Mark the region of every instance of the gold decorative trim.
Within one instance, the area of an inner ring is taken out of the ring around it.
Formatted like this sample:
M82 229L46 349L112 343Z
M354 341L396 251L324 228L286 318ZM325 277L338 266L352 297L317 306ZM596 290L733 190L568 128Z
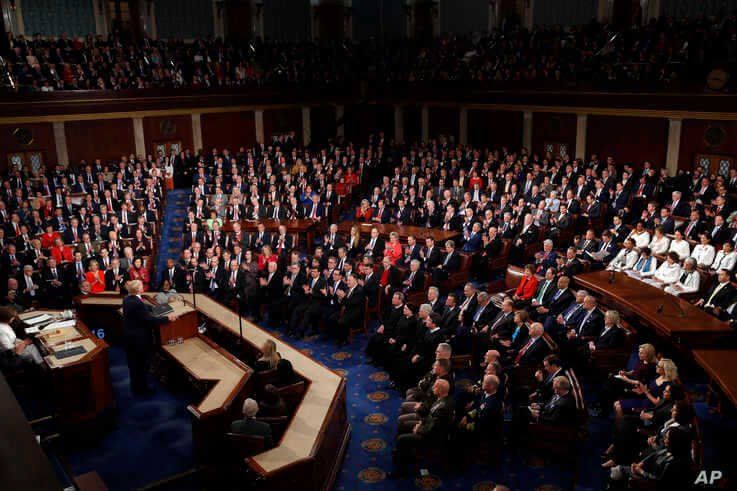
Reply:
M518 105L512 104L465 104L436 102L430 103L417 102L417 106L462 108L462 106L469 110L490 110L516 112L532 112L598 116L634 117L641 118L710 120L719 121L737 121L737 112L706 112L702 111L617 108L570 106ZM0 117L0 124L21 124L51 122L63 122L154 117L176 116L198 114L210 114L287 109L297 109L311 105L293 104L276 104L272 105L209 106L207 107L151 110L49 115ZM342 104L322 104L339 106Z

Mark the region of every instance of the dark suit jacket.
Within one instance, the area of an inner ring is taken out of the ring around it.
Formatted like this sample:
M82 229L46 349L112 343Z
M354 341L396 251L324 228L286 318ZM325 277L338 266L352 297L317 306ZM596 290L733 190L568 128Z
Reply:
M595 340L595 345L597 349L606 349L619 348L623 346L625 341L625 332L622 328L617 326L612 328L605 332L601 332Z
M445 255L440 263L442 269L448 273L451 273L459 270L461 261L459 253L457 251L453 251L449 259L448 258L448 254ZM445 262L447 258L447 264L443 265Z
M365 305L365 295L362 287L357 285L349 297L349 291L346 292L346 296L342 299L341 304L344 309L340 321L345 324L352 325L358 325L363 322L364 309Z
M546 424L561 426L574 426L576 423L576 405L573 395L569 392L567 395L556 398L555 396L541 408L539 422Z
M565 289L556 299L556 294L558 293L558 289L556 287L548 300L544 305L549 311L547 315L556 316L562 312L566 307L570 305L574 298L573 294L570 289Z
M733 301L737 292L731 284L728 284L720 290L715 297L711 300L711 304L722 309L726 309ZM718 281L709 291L709 292L702 297L705 303L709 301L709 299L715 290L719 285Z
M572 327L580 338L597 338L603 328L604 322L603 313L597 308L592 311L588 318L586 312L582 313L580 320Z
M252 419L240 419L242 420L237 420L231 423L230 432L240 434L254 436L260 436L264 437L264 444L267 449L273 447L273 440L271 428L269 424L265 422Z
M149 307L145 302L134 295L129 295L123 299L123 337L126 348L130 350L141 351L148 351L153 349L154 335L154 329L169 321L165 318L160 318L153 316Z
M517 363L519 366L534 367L539 366L542 362L543 358L551 351L547 343L543 337L540 337L531 344L520 358Z
M434 267L442 263L442 253L439 247L435 245L432 250L432 251L429 255L427 247L423 247L424 255L425 267L429 269Z
M414 292L422 290L424 286L424 273L421 271L417 271L412 279L411 284L407 285L404 284L405 281L408 281L412 274L411 270L407 270L404 277L403 282L403 289L407 292Z
M447 439L450 427L453 417L452 403L447 397L438 400L431 406L428 415L421 421L418 433L422 438L441 442Z

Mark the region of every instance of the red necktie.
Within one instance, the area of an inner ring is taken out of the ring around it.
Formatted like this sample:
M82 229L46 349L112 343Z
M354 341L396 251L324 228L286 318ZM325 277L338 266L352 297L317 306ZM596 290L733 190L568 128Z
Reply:
M527 350L531 345L534 341L533 339L530 339L520 350L515 358L514 364L518 364L520 360Z

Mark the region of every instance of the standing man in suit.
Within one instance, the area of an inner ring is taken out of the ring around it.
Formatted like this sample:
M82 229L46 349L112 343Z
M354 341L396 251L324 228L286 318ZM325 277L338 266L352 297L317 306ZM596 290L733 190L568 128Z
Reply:
M131 389L134 395L146 395L152 392L146 381L146 375L147 369L154 345L154 329L167 322L174 322L178 317L170 313L165 319L153 316L149 307L145 304L140 295L143 290L143 283L139 280L132 280L125 285L129 295L123 300L123 317L124 327L123 334L129 369Z
M355 275L348 275L346 279L347 290L339 289L336 293L340 303L342 312L335 326L334 335L336 338L339 346L348 344L349 331L352 326L362 325L363 321L365 302L365 297L363 288L359 286Z

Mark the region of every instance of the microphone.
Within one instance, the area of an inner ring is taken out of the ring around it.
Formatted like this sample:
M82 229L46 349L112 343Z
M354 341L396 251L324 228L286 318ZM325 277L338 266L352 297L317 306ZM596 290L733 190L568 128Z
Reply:
M613 269L611 272L610 270L609 281L608 279L609 284L613 284L615 281L615 272Z

